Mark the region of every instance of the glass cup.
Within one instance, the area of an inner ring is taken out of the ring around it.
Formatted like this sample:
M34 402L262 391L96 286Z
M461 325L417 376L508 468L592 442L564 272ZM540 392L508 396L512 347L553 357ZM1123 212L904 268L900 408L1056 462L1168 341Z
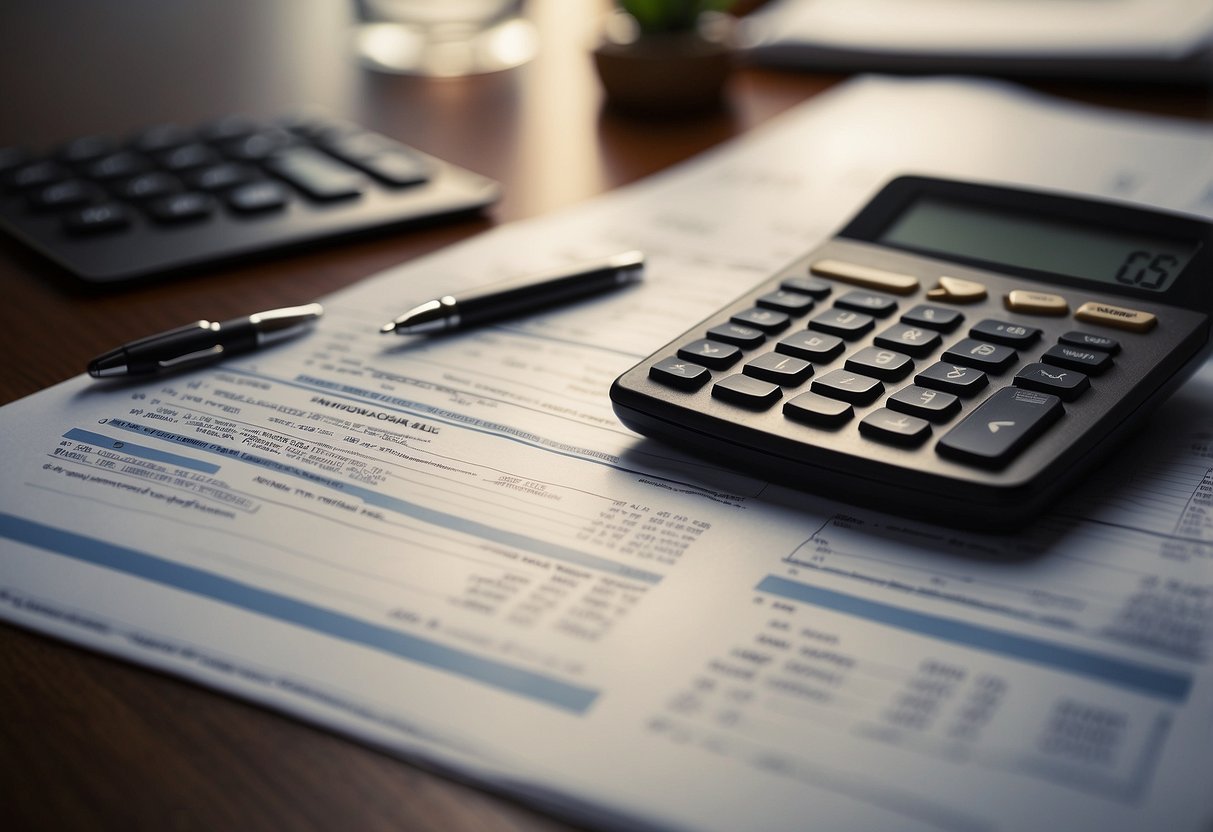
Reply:
M359 19L356 35L357 50L364 64L373 69L393 73L451 77L504 70L525 63L535 55L537 40L533 25L522 17L522 0L354 0Z

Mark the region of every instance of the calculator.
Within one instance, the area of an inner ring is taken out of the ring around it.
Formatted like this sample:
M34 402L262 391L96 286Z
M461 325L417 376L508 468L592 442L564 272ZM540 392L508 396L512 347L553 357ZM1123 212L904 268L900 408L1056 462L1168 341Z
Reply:
M49 153L31 154L16 147L0 147L0 228L86 282L105 284L202 267L446 215L474 211L498 199L499 184L351 122L320 115L293 116L262 122L231 114L198 126L156 125L124 138L93 135L75 138Z
M958 527L998 530L1016 528L1080 485L1080 476L1110 454L1207 357L1213 301L1213 225L1198 218L1066 194L906 175L890 182L835 235L621 375L610 388L614 410L628 427L758 477L861 505Z

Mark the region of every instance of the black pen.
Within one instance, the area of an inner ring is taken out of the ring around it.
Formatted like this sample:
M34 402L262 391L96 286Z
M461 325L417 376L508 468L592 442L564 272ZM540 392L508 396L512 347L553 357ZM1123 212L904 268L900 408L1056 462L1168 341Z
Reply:
M323 313L322 305L314 303L301 306L275 309L223 322L199 321L168 331L133 341L107 352L91 361L88 366L88 374L96 378L141 375L182 368L257 349L299 334L311 327Z
M579 264L556 271L503 281L452 296L448 295L419 305L381 327L381 333L417 334L469 327L577 299L636 281L641 277L645 257L640 251L630 251L599 260Z

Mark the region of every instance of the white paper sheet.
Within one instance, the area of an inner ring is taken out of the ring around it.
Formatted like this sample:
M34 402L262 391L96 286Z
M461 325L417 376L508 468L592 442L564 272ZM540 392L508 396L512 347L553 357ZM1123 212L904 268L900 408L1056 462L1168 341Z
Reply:
M218 367L137 385L99 385L80 377L2 409L6 477L0 485L0 615L14 622L224 689L602 826L719 830L1207 829L1213 817L1206 773L1213 758L1213 478L1209 443L1213 370L1194 378L1131 446L1066 505L1017 537L960 534L789 491L642 440L617 424L606 393L618 373L833 230L891 175L910 171L1049 186L1213 215L1213 129L1064 106L991 83L868 79L852 81L746 137L685 166L558 216L507 226L324 299L327 314L313 336ZM644 284L540 316L440 339L381 337L377 326L420 300L507 276L635 246L650 254Z

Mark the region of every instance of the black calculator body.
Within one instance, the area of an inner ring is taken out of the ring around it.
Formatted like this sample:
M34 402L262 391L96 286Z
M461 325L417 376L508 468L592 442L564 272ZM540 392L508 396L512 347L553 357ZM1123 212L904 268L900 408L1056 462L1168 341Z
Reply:
M1208 352L1213 301L1213 225L1196 218L1067 195L906 175L889 183L833 238L796 260L619 377L610 390L616 414L630 428L759 477L845 501L959 527L1011 530L1051 505L1199 366Z

